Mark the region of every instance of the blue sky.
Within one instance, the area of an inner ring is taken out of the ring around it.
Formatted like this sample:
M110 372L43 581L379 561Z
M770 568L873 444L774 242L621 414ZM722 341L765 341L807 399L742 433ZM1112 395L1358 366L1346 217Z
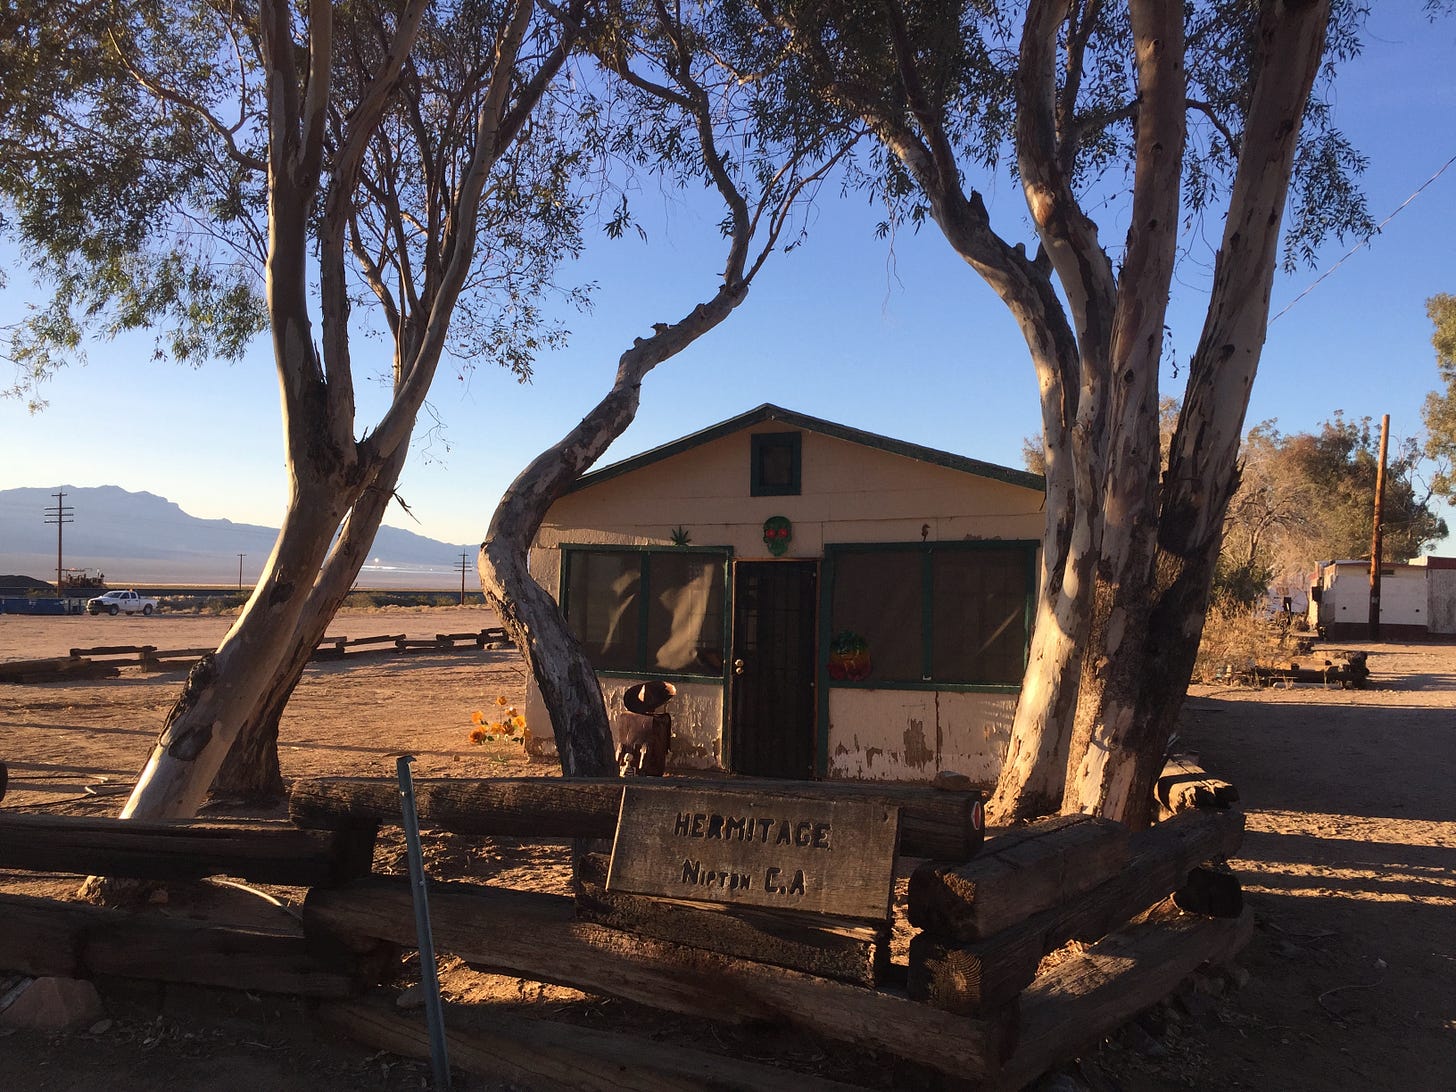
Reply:
M1021 440L1039 429L1035 387L1023 344L1005 308L932 230L901 234L891 246L872 234L880 213L860 197L827 195L814 211L806 245L769 260L746 301L726 323L647 378L638 419L603 462L636 453L767 402L868 430L1007 465L1021 466ZM50 407L32 416L17 402L0 401L0 487L113 484L163 495L198 517L277 525L286 488L276 379L263 344L240 364L191 369L151 361L149 340L91 346L89 365L64 370L44 391ZM499 371L464 375L444 362L430 401L445 425L444 440L419 435L399 487L417 519L395 508L385 522L452 543L481 539L495 501L523 464L570 429L608 387L619 353L655 322L675 320L715 290L722 261L714 210L643 194L636 207L649 239L595 240L570 279L599 281L593 313L569 315L570 347L539 360L535 380L524 387ZM1390 415L1396 436L1417 433L1421 401L1437 381L1424 300L1435 292L1456 292L1456 170L1454 165L1360 251L1272 325L1247 422L1277 417L1283 431L1309 430L1338 409L1352 417ZM1336 94L1336 122L1372 160L1363 182L1376 220L1383 219L1456 153L1456 19L1426 24L1415 0L1377 5L1363 58L1349 66ZM1177 357L1185 362L1199 336L1212 253L1195 249L1179 269L1170 317ZM1003 178L983 188L1002 233L1029 241L1024 205L1015 185ZM1276 313L1347 252L1348 244L1327 246L1316 269L1277 278L1271 311ZM19 313L31 289L14 276L0 301L0 320ZM361 423L380 413L382 385L363 382ZM365 374L370 350L388 367L381 343L358 341L356 371ZM1120 244L1126 224L1113 213L1101 221L1104 243ZM1176 395L1181 383L1165 372L1165 390Z

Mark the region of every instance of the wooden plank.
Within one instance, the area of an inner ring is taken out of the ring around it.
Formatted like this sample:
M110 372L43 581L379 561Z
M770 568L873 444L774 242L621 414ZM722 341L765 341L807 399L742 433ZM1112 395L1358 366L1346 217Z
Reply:
M643 791L630 780L624 789L607 886L607 891L879 921L889 921L899 823L899 808L879 803L812 798L774 793L753 796L720 794L683 782L663 790Z
M69 650L71 657L89 657L119 655L142 654L154 651L155 646L149 645L140 646L128 645L126 646L98 646L90 648L73 648Z
M1218 883L1205 882L1192 891L1187 879L1205 861L1234 854L1241 843L1244 823L1242 812L1191 811L1135 834L1130 841L1131 855L1126 867L1088 893L1040 912L985 939L965 944L924 932L911 938L907 990L911 996L954 1012L973 1013L1003 1005L1033 981L1041 958L1071 940L1096 941L1178 889L1180 907L1200 912L1217 911L1223 916L1237 916L1243 907L1230 899L1229 886L1237 893L1238 880L1230 875Z
M1067 815L1012 829L992 839L980 857L966 864L929 861L912 872L908 893L908 913L911 924L946 939L970 940L983 939L1098 886L1127 864L1129 831L1119 823L1083 815Z
M51 681L64 678L110 678L119 676L121 670L113 664L100 663L84 658L62 657L45 658L9 661L0 664L0 683L22 684Z
M1015 1041L1015 1009L977 1018L952 1015L885 988L873 990L628 934L576 919L571 898L492 887L444 884L431 886L430 907L436 949L487 969L560 984L603 995L622 997L671 1011L733 1023L768 1020L809 1030L824 1037L891 1052L964 1079L983 1079L992 1075ZM341 887L311 890L305 905L305 925L312 935L331 933L381 939L407 946L415 945L414 918L408 883L404 878L374 877Z
M1211 775L1200 766L1197 755L1183 754L1169 757L1155 785L1155 796L1164 810L1173 814L1194 808L1227 808L1240 799L1236 786Z
M348 639L345 643L346 647L352 647L370 644L394 643L405 639L406 634L392 634L390 635L382 635L356 639Z
M198 879L221 873L260 882L303 886L341 882L369 873L376 825L369 823L335 831L304 830L283 822L158 820L150 821L34 813L0 813L0 867L35 871L118 876L160 880Z
M447 1047L452 1067L494 1082L506 1081L514 1088L579 1090L587 1092L699 1092L705 1089L733 1092L850 1092L855 1086L639 1037L550 1021L517 1017L476 1006L449 1004L444 1011ZM420 1017L400 1013L382 998L323 1005L317 1012L326 1025L366 1045L407 1057L430 1058L428 1030Z
M1237 919L1219 919L1183 914L1169 903L1158 908L1146 921L1110 936L1085 952L1058 964L1022 994L1022 1029L1018 1046L994 1086L1003 1089L1019 1089L1052 1067L1074 1057L1144 1009L1172 993L1185 976L1206 962L1227 962L1247 944L1253 933L1253 912L1248 909Z
M360 960L352 969L318 961L302 936L221 926L155 914L115 910L79 903L17 895L0 895L0 968L26 974L92 978L104 975L303 996L341 998L355 993L382 968Z
M532 777L488 779L420 779L415 782L417 800L423 823L457 833L542 839L613 838L624 784L619 778ZM640 779L637 786L644 791L663 791L684 783L715 792L755 795L767 792L898 805L901 816L900 852L904 855L954 861L967 861L979 851L985 829L980 791L953 791L921 785L736 778ZM393 823L399 822L398 790L393 780L374 778L321 778L295 781L290 801L290 816L301 826L332 826L352 816Z
M874 986L885 978L889 969L890 939L888 925L876 926L743 909L689 905L606 891L608 857L590 853L578 861L577 918L645 936L784 967L863 986Z

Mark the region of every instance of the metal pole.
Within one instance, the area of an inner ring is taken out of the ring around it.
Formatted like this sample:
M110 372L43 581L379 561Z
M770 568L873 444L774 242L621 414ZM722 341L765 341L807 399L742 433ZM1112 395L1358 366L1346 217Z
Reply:
M64 505L65 492L58 492L52 495L57 499L57 505L45 508L45 523L57 525L57 547L56 592L57 596L64 596L65 592L62 586L63 566L63 528L66 523L74 522L74 508Z
M449 1092L451 1085L448 1055L443 1022L443 1014L430 921L418 820L410 768L414 755L402 755L397 757L397 768L418 942L421 976L430 1042L433 1087L439 1092Z
M1382 416L1374 505L1370 569L1369 635L1371 639L1378 639L1380 635L1381 567L1383 543L1383 505L1388 447L1389 414Z
M238 585L239 589L241 590L243 586L243 560L247 554L239 552L238 557L239 564Z
M466 588L466 576L468 569L468 551L462 551L461 559L458 566L461 576L460 606L465 606Z

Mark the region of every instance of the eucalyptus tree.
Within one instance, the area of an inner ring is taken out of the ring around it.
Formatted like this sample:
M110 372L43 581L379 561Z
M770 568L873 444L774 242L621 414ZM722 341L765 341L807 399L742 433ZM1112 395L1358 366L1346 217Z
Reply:
M785 70L753 48L730 6L673 5L647 0L618 4L589 25L590 47L608 76L619 120L599 131L597 139L623 156L622 167L657 172L678 187L704 187L722 206L723 265L715 286L671 321L653 322L651 335L638 338L618 356L613 385L577 426L539 455L518 475L495 509L477 560L484 592L521 649L551 715L564 773L615 774L606 710L594 670L562 618L557 604L527 572L528 549L548 509L631 423L639 405L641 384L653 368L678 354L719 325L745 300L752 282L776 248L790 249L802 240L804 207L852 150L861 132L853 119L836 121L788 96ZM628 224L625 211L608 226L622 231ZM583 107L595 116L607 111Z
M884 1L852 5L756 0L761 34L780 44L814 98L871 128L883 153L879 186L913 221L931 220L953 248L1002 299L1026 341L1041 397L1048 516L1036 626L1010 746L991 809L1001 819L1061 808L1095 812L1136 825L1147 822L1151 787L1191 672L1228 501L1237 484L1239 436L1264 338L1286 201L1295 202L1285 261L1308 257L1325 235L1369 223L1350 177L1361 165L1311 88L1354 50L1359 13L1342 1L1296 0L1177 2L1170 0L1032 0L1025 4ZM1159 473L1158 404L1170 284L1182 239L1223 219L1202 334L1193 354L1165 471ZM1036 244L1029 253L1014 217L998 228L974 178L987 178L1007 158L1024 193ZM1108 207L1128 228L1115 254L1103 243L1095 216Z
M550 278L554 258L576 246L576 209L565 184L578 149L552 137L549 90L574 47L582 4L543 13L529 0L403 0L399 3L164 3L27 2L17 54L34 66L37 82L10 101L0 132L7 220L54 299L12 342L11 354L36 378L94 328L159 327L161 348L183 359L237 354L255 330L267 333L281 390L289 485L283 526L252 597L218 648L193 668L122 815L146 818L192 814L243 726L275 719L309 652L356 575L396 486L416 420L442 355L493 353L518 370L529 366L531 340L544 336L533 298ZM389 404L371 425L358 421L355 374L359 333L387 336Z

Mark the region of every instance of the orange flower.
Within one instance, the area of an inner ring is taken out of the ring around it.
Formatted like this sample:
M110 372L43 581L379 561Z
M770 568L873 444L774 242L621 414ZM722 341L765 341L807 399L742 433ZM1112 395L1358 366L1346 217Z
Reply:
M485 728L481 727L477 727L471 731L469 738L472 744L480 744L491 738Z
M508 700L504 695L496 697L495 704L503 707L509 704Z
M477 727L481 727L485 722L485 717L483 711L477 710L471 713L471 722Z

